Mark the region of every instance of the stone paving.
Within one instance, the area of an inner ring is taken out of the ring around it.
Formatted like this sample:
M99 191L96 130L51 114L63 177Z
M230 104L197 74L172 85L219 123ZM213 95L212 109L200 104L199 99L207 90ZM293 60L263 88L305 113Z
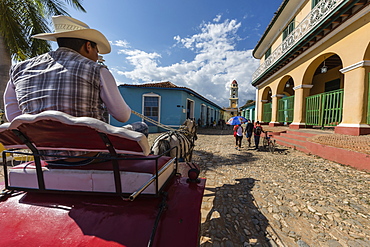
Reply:
M209 246L297 246L303 247L326 246L330 247L349 246L353 247L364 246L370 246L370 174L317 157L307 155L295 150L280 146L274 154L269 153L262 150L258 151L247 147L247 141L243 139L244 147L239 151L234 148L234 138L230 130L200 129L192 159L202 167L201 176L207 178L206 189L202 205L201 240L200 246L204 247Z

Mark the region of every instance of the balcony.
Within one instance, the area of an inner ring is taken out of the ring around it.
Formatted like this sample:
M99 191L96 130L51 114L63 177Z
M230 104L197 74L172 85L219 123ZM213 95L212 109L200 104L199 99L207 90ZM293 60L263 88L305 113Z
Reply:
M301 22L286 38L271 54L259 67L254 73L252 77L252 84L258 79L278 61L294 48L296 44L306 39L307 35L316 30L322 23L325 20L335 12L338 6L349 0L321 0Z

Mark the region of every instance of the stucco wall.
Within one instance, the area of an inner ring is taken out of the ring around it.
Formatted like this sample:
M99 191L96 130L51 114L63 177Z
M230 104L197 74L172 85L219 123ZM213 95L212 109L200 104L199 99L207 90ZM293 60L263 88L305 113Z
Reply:
M221 115L221 109L201 99L194 95L182 90L173 89L157 88L135 87L131 87L119 86L119 90L126 102L131 108L133 110L139 113L143 114L143 94L155 94L160 96L160 113L159 120L161 123L170 127L177 128L187 119L187 99L194 101L194 117L196 121L200 117L201 105L203 104L213 110L212 116L209 116L209 120L214 120L216 115L216 122ZM115 126L120 126L138 121L141 121L141 118L133 114L132 113L130 119L125 123L120 122L111 117L110 119L110 123ZM159 132L161 128L156 128ZM155 131L155 128L151 128L153 131Z

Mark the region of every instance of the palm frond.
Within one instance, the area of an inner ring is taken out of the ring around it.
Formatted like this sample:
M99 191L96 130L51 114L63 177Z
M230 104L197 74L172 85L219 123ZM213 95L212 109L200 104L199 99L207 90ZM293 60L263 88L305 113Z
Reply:
M47 22L42 12L37 5L27 5L28 8L26 12L24 20L25 20L25 25L24 34L27 38L27 42L29 46L28 52L28 56L31 57L50 51L51 47L50 43L48 41L35 39L31 38L32 35L40 33L45 33L50 32Z
M43 6L44 6L46 13L48 16L59 15L65 15L69 16L68 12L65 10L67 9L66 4L68 4L75 8L75 9L80 10L84 12L86 12L86 11L82 6L80 2L82 1L80 0L37 0L34 2L38 2Z
M2 35L5 45L9 48L9 53L22 60L28 57L25 52L28 48L28 43L24 36L24 30L22 20L20 14L22 10L20 2L16 1L9 1L5 0L1 1L0 8L0 12L3 13L0 17L0 35Z
M51 49L51 45L46 41L29 38L34 34L41 33L50 32L49 27L51 16L56 15L69 15L67 11L67 4L81 11L86 12L86 11L81 4L82 0L4 0L0 0L0 34L3 38L4 44L14 60L23 60L46 52Z

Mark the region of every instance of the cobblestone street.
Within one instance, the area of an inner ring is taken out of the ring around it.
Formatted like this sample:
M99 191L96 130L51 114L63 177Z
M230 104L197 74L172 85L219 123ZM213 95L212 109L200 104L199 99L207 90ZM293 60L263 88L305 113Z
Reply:
M235 145L231 130L200 129L193 157L193 161L199 164L202 170L201 176L207 178L206 189L202 205L201 246L298 246L303 247L326 246L330 247L347 246L355 247L362 246L370 246L370 174L365 172L331 162L315 156L309 156L298 151L280 146L274 154L249 148L245 136L243 140L244 147L239 151L234 148Z

